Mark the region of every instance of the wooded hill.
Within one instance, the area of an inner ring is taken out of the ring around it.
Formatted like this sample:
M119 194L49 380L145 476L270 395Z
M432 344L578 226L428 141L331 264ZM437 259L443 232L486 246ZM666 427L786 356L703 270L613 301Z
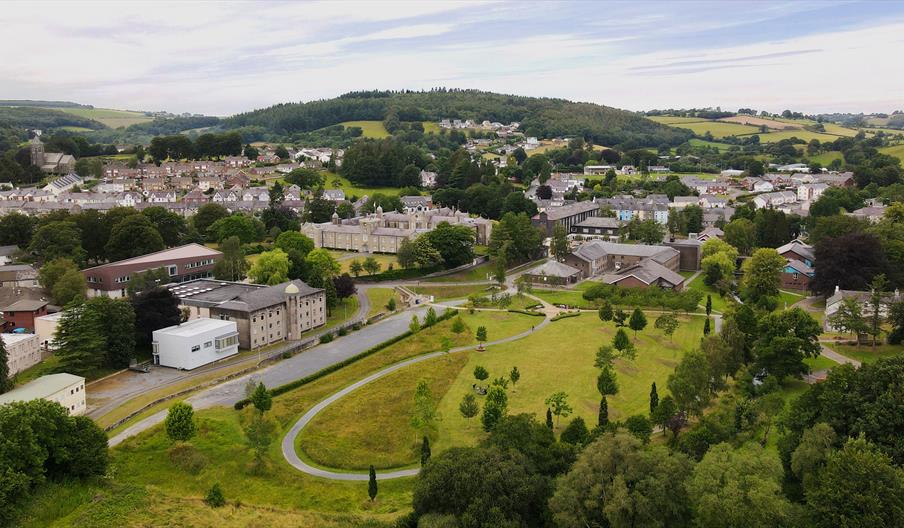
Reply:
M447 118L497 121L503 123L520 122L526 135L542 138L565 136L582 137L598 144L628 148L643 146L678 145L691 137L689 132L654 123L635 113L590 103L577 103L561 99L525 97L472 90L437 89L423 92L406 91L402 92L383 91L352 92L333 99L321 100L304 103L286 103L236 115L223 121L222 125L229 128L250 127L261 127L274 134L285 135L311 131L346 121L383 120L395 116L401 121L436 121Z
M44 130L69 126L98 130L106 128L103 124L95 120L52 109L32 107L0 107L0 128L36 128Z

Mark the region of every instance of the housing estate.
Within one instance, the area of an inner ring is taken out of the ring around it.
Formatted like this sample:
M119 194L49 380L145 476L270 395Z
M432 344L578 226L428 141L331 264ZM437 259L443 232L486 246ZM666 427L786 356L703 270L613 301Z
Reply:
M326 324L325 290L311 287L299 279L272 286L267 286L211 280L197 280L170 286L171 292L180 299L180 306L188 309L190 319L207 318L236 322L239 347L247 349L256 349L279 341L300 339L303 333Z
M167 273L171 284L210 277L216 262L222 258L222 253L202 245L193 243L103 265L83 270L88 288L88 296L106 296L116 298L125 296L130 281L134 274L163 268Z

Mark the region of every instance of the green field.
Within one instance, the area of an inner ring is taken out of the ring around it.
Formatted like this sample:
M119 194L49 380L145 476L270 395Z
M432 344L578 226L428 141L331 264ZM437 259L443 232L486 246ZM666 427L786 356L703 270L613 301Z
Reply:
M396 297L397 308L401 308L398 304L398 299L393 288L370 287L366 291L370 306L367 316L368 318L381 312L387 312L385 305L389 302L389 298Z
M701 273L698 277L688 284L688 288L700 291L704 294L703 300L701 302L705 307L706 295L710 295L712 300L712 310L715 312L723 313L726 309L730 300L722 297L715 288L712 287L705 284L704 279L704 275Z
M457 285L451 284L447 286L435 285L437 286L416 286L409 288L413 291L421 295L433 295L436 301L465 298L472 294L483 294L490 295L487 291L491 285Z
M772 143L795 137L804 141L808 142L813 139L817 139L821 142L832 142L840 136L830 134L813 132L799 129L786 130L770 132L765 134L758 134L760 138L761 143Z
M809 161L819 163L823 166L828 166L835 160L843 161L843 153L836 151L829 151L813 156L808 156Z
M693 123L708 122L705 119L696 117L661 116L649 116L646 118L661 124L674 125Z
M324 173L324 189L340 189L344 191L347 199L353 196L360 198L364 196L372 196L378 193L386 195L398 195L399 189L392 187L369 187L357 186L341 175L326 171Z
M360 127L362 130L363 137L380 139L385 138L390 136L390 134L385 128L382 121L347 121L339 123L345 127Z
M148 122L154 119L140 112L136 112L110 109L88 108L54 108L57 110L83 117L95 120L111 128L127 127L133 124L138 124Z
M896 157L904 161L904 144L898 145L889 147L879 148L880 152Z
M382 378L351 394L324 411L302 434L301 444L306 455L324 464L348 469L361 468L363 460L377 460L395 467L410 465L417 462L419 435L409 424L414 388L419 379L429 379L433 395L441 398L439 405L440 419L432 443L434 453L453 446L473 444L484 435L476 418L467 423L459 414L458 405L463 395L472 390L474 366L481 365L489 370L491 379L508 374L512 366L518 366L522 376L517 385L509 390L509 414L532 413L541 419L546 410L542 400L559 389L568 392L576 415L582 416L590 424L596 423L599 398L594 382L598 370L592 364L598 345L611 341L614 330L612 324L602 325L593 315L584 315L555 322L527 338L510 343L490 346L485 352L471 352L454 357L430 360L430 367L414 365ZM682 317L682 323L671 342L649 327L638 335L638 352L635 361L616 360L620 390L609 402L610 417L615 421L633 414L646 413L651 382L656 381L661 396L665 393L666 379L681 356L702 334L703 317ZM377 411L367 403L376 401L384 402ZM490 340L496 339L494 326L489 325ZM441 376L454 376L454 380L442 379Z
M380 271L387 271L391 265L395 269L399 267L398 261L395 255L381 254L354 254L353 258L345 258L339 261L341 268L341 273L351 273L349 269L352 263L356 260L363 265L364 261L370 257L374 258L381 266ZM361 276L367 276L367 271L361 273Z
M873 363L883 358L896 356L904 352L904 345L897 345L877 344L874 350L870 345L859 345L855 346L847 345L834 345L829 345L832 349L840 354L865 363Z
M758 127L735 123L716 121L701 121L697 122L682 123L671 125L679 128L688 129L699 135L705 135L708 131L714 138L723 138L729 136L736 136L753 134L759 131Z
M808 358L804 359L804 363L811 369L811 372L828 369L832 368L838 365L836 362L821 355L814 358Z
M693 138L688 141L692 146L699 147L712 147L716 148L721 152L727 151L731 146L730 144L711 141L702 140L702 139Z

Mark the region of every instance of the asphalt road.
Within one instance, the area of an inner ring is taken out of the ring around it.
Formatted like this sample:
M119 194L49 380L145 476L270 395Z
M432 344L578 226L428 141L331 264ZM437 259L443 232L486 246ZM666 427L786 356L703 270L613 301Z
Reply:
M416 309L404 311L377 323L365 326L360 330L326 344L322 344L288 359L283 360L255 372L206 389L186 399L196 410L220 406L231 406L236 402L244 398L244 388L250 378L263 382L268 387L275 387L304 377L362 352L373 346L407 331L413 313L422 319L428 307L421 307ZM109 445L114 446L164 421L167 410L162 410L130 426L109 440Z

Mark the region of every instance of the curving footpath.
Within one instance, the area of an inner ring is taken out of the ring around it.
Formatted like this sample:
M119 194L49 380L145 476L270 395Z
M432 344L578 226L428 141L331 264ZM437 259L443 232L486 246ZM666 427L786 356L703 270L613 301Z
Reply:
M355 390L402 368L427 360L442 356L444 352L438 351L411 358L383 369L364 378L344 388L318 403L304 414L293 426L283 439L281 445L282 452L287 462L296 469L313 476L335 480L346 481L365 481L369 479L369 473L350 473L337 472L312 466L302 460L298 455L295 448L296 440L301 431L312 421L315 416L327 407ZM547 317L531 330L502 339L486 343L485 346L507 343L529 336L536 330L542 328L551 322L551 318ZM384 480L414 476L419 472L419 468L411 468L377 473L377 480ZM450 354L474 349L476 345L470 345L451 349Z

